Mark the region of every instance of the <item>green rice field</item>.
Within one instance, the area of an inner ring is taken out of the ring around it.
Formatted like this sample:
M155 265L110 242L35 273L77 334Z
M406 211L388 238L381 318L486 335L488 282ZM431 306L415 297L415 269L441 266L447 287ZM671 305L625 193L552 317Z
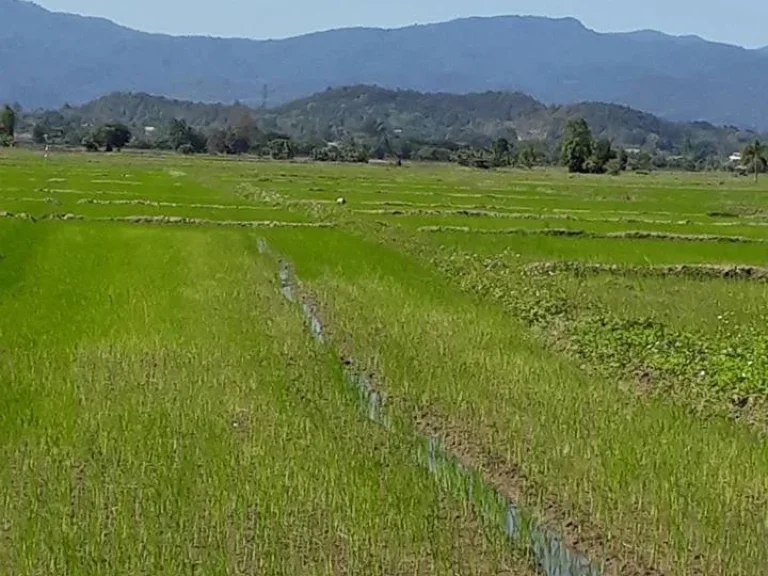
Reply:
M558 171L479 171L439 165L357 166L140 155L37 154L0 151L0 575L260 574L573 574L699 576L765 574L768 557L768 184L716 173L570 177ZM557 571L540 538L580 559L583 567Z

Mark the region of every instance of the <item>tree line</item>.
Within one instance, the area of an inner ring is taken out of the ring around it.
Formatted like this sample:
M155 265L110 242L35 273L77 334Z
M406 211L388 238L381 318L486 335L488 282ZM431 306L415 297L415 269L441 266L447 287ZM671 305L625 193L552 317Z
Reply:
M559 146L569 120L582 118L588 123L595 138L609 140L614 146L649 153L654 167L663 167L667 161L677 168L699 170L711 168L758 137L755 133L734 127L717 127L705 122L675 123L623 106L594 102L562 106L547 106L524 94L505 92L489 92L463 95L447 94L428 94L404 90L388 90L373 86L351 86L331 89L278 107L255 110L239 103L229 104L193 103L138 93L113 93L78 107L65 106L58 110L26 113L21 117L22 131L28 134L36 124L38 132L52 134L61 129L68 145L78 145L93 126L114 122L128 125L141 141L144 127L164 127L173 117L182 120L207 135L214 130L236 129L242 117L251 116L261 132L288 136L296 143L312 143L316 149L326 143L342 143L352 139L369 145L373 158L389 154L388 145L408 142L415 153L424 148L423 156L445 156L448 143L460 143L463 147L491 151L497 140L504 139L515 144L530 142L552 162L560 160Z
M259 125L246 107L240 107L237 119L229 118L230 124L212 126L206 129L194 127L181 118L174 118L165 125L148 131L130 127L122 122L105 122L94 126L59 112L45 113L36 120L31 131L34 143L80 146L89 151L111 151L125 148L171 150L184 154L220 154L229 155L252 154L286 160L299 156L327 162L366 162L372 159L385 159L448 162L481 169L515 166L527 168L561 164L573 173L618 174L625 170L644 171L667 168L682 169L723 168L720 160L703 166L696 156L696 146L689 143L689 153L675 157L634 150L630 153L606 137L595 138L589 123L583 117L571 118L566 123L559 141L553 142L541 139L519 140L514 132L491 140L488 144L430 140L407 137L397 130L393 130L383 121L367 120L363 133L351 134L343 130L331 131L322 139L311 133L303 140ZM743 149L743 167L757 175L768 167L768 148L756 140ZM13 143L19 114L9 105L0 108L0 145Z

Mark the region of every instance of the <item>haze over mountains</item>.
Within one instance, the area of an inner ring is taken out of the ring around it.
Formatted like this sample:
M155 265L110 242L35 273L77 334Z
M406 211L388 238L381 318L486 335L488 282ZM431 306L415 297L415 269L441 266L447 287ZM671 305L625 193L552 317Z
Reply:
M592 32L575 19L520 17L476 18L390 30L357 28L329 31L276 41L167 36L134 31L105 20L50 12L34 4L15 0L0 0L0 101L16 101L29 108L79 104L114 91L141 91L180 99L261 104L266 85L269 104L278 104L338 85L368 84L425 91L462 93L501 90L525 92L546 103L565 104L587 100L620 103L673 120L698 120L768 129L768 49L753 50L705 41L697 37L674 37L652 31L613 34Z

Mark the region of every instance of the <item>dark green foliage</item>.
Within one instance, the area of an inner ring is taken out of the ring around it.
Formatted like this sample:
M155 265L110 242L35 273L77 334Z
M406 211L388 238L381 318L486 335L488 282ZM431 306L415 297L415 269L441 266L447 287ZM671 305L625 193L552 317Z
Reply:
M35 117L32 132L33 139L38 145L48 142L60 145L80 146L84 138L91 135L89 125L94 124L84 121L80 118L72 116L63 108L62 111L51 111L40 114Z
M5 105L0 111L0 145L8 145L12 143L14 139L17 118L16 120L16 111L9 105Z
M259 131L252 116L247 113L243 113L234 128L227 129L226 142L226 146L230 153L235 154L243 154L248 152L260 139Z
M119 123L108 123L96 128L91 136L92 140L98 147L103 148L108 152L115 150L119 150L126 146L131 140L132 134L129 128L123 124Z
M252 144L251 140L245 135L235 130L227 130L225 133L225 140L227 153L238 155L247 153L250 149Z
M757 182L759 173L765 170L768 165L768 145L764 144L760 140L756 140L747 146L742 153L742 163L750 168L754 175L756 183Z
M486 149L470 148L462 148L455 153L452 160L463 166L484 169L490 169L494 164L494 155L492 151Z
M594 148L592 158L592 172L599 174L605 173L609 162L617 157L616 151L612 149L611 142L607 139L603 138L594 143Z
M247 153L268 143L267 137L260 132L252 116L247 113L242 113L235 126L227 126L223 128L214 128L208 132L207 147L208 151L213 154L227 154L238 155Z
M638 172L645 172L650 171L653 167L653 157L646 152L640 150L640 152L629 155L628 160L628 168L633 171Z
M197 104L141 94L113 94L76 109L63 109L57 113L56 127L70 121L72 126L118 121L142 131L146 125L164 126L169 118L183 119L190 125L209 134L215 129L236 129L247 117L262 132L279 132L295 141L338 142L351 136L369 143L377 157L394 156L403 142L436 143L447 140L468 146L489 147L501 137L515 144L519 135L522 141L542 140L551 147L558 143L569 120L578 117L586 119L596 138L607 138L617 146L644 148L673 155L679 154L687 137L695 146L699 142L717 143L717 150L726 155L742 148L755 136L733 128L720 128L704 123L679 124L662 120L646 113L610 104L588 103L562 107L548 107L523 94L493 92L463 95L441 94L423 94L411 91L395 91L367 86L358 86L331 90L277 108L255 112L242 105ZM263 145L272 138L250 134L251 145ZM703 148L715 152L708 143Z
M271 158L278 160L286 160L294 158L294 152L292 144L289 139L276 139L269 142L269 147Z
M624 148L621 148L618 152L618 158L619 168L621 172L627 169L628 161L628 154Z
M605 166L605 172L611 175L615 176L620 174L622 170L621 161L617 158L613 158L607 162Z
M426 145L419 148L415 154L415 159L419 161L448 162L451 160L452 152L450 149L437 146Z
M372 157L447 161L449 155L462 163L479 167L517 165L527 167L561 161L560 143L571 120L578 118L586 121L598 143L579 169L604 173L615 145L622 170L628 168L628 157L622 147L642 148L652 156L651 166L634 168L642 170L669 165L680 169L697 170L718 165L723 158L753 140L755 135L732 128L718 128L706 123L675 124L625 107L593 102L562 107L548 107L527 96L518 93L446 94L423 94L411 91L395 91L367 86L334 89L277 108L254 111L238 103L230 106L189 103L141 94L113 94L79 108L66 107L58 111L25 116L27 126L41 126L35 130L39 143L46 132L51 143L79 145L91 126L106 122L121 122L141 135L149 125L159 129L135 145L174 150L187 143L197 152L228 154L256 153L271 156L270 140L291 139L294 154L307 156L329 143L341 143L353 139L370 147ZM467 153L457 154L459 149L475 149L474 157ZM166 118L175 118L169 127Z
M92 136L87 136L82 139L81 143L85 150L91 152L95 152L99 150L99 146L94 140Z
M354 142L340 145L334 144L314 149L312 153L312 158L317 161L334 162L342 162L367 163L370 158L370 151L368 147L364 145L358 145Z
M168 129L169 142L172 149L180 151L183 146L187 153L201 153L206 151L206 139L204 135L187 124L186 120L174 118L171 122Z
M493 145L493 165L498 167L511 165L513 153L513 146L507 139L502 137L496 140Z
M32 135L33 141L37 144L45 144L48 133L45 125L41 123L36 123L33 128Z
M15 133L16 119L16 111L9 105L4 105L0 112L0 134L1 134L13 137Z
M171 144L174 149L178 149L183 145L189 143L189 136L191 129L185 120L174 118L170 123L168 130L169 138Z
M164 149L160 146L165 143L161 141L152 141L146 138L133 138L129 146L133 149L141 150Z
M212 154L227 154L231 153L228 146L228 134L226 130L222 129L213 129L210 133L207 139L206 147L208 152Z
M517 159L520 166L527 168L531 168L536 165L547 162L547 155L546 146L541 142L526 142L521 147Z
M567 167L569 172L576 173L583 173L587 172L589 168L588 164L593 151L593 143L592 134L588 124L583 118L570 120L567 125L561 144L561 163Z

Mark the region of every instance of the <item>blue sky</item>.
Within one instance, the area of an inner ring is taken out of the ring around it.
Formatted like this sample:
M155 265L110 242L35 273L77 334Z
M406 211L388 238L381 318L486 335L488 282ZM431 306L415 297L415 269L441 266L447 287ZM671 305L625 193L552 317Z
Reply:
M438 21L467 16L484 16L504 14L528 14L552 16L575 16L591 28L601 31L621 31L650 28L673 34L696 34L708 39L752 47L768 45L768 0L742 0L734 3L721 0L642 0L633 2L610 0L475 0L471 1L445 0L392 0L372 2L368 0L295 0L279 2L259 0L217 0L213 2L200 2L185 0L36 0L42 6L54 10L106 17L125 25L143 30L176 34L203 34L257 38L277 38L325 29L360 25L390 27Z

